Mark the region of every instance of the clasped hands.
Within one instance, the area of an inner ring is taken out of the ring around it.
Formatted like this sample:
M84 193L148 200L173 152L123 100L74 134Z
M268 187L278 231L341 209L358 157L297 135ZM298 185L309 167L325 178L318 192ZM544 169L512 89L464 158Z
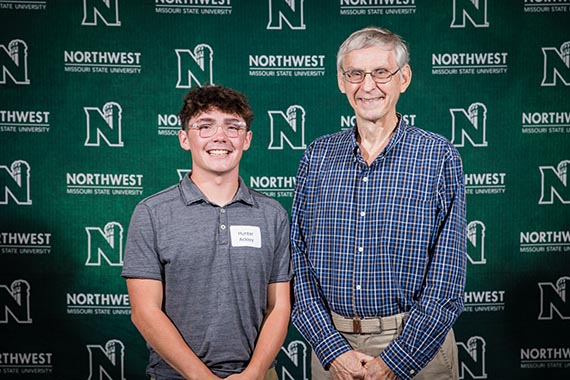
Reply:
M386 364L379 356L375 357L364 354L355 350L351 350L344 353L334 359L329 368L329 371L332 376L332 380L395 380L397 376Z

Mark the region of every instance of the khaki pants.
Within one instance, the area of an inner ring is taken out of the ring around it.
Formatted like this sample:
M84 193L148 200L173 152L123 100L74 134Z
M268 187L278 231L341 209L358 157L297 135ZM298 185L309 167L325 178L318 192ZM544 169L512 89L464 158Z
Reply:
M458 352L453 330L450 330L442 346L434 358L412 379L417 380L459 380L458 365ZM342 334L355 350L359 351L371 356L378 356L399 334L398 330L393 330L386 333L374 334ZM332 378L329 372L323 368L313 351L311 361L311 380L329 380Z
M278 375L276 370L274 369L276 368L270 368L266 374L264 378L264 380L278 380Z

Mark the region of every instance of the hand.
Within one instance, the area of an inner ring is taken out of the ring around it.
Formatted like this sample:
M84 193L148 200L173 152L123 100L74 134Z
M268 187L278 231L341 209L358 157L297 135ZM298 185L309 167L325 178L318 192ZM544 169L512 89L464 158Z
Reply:
M265 374L256 377L256 376L248 372L248 370L247 369L242 372L233 374L225 378L227 380L263 380L265 375Z
M373 357L367 355L357 351L352 350L344 353L339 356L332 361L329 368L329 371L332 376L332 380L364 380L366 371L364 364L374 359Z
M393 380L397 379L397 375L390 369L380 356L378 356L372 360L365 363L366 373L364 380Z
M241 373L236 373L238 374L233 374L223 379L231 380L229 379L240 380L248 380L250 379L246 377Z

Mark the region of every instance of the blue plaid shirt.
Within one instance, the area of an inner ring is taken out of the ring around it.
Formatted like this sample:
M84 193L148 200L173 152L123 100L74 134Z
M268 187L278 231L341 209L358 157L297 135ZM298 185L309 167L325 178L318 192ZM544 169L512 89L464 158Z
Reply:
M348 317L356 315L362 318L385 316L409 312L403 332L380 356L401 379L409 379L419 372L436 354L450 328L462 310L466 262L466 238L465 195L461 159L456 149L443 137L408 125L401 119L388 145L369 167L363 159L356 141L354 129L319 138L308 147L300 163L292 212L292 252L295 275L295 302L292 319L299 332L306 338L325 367L334 359L352 348L332 324L329 311Z

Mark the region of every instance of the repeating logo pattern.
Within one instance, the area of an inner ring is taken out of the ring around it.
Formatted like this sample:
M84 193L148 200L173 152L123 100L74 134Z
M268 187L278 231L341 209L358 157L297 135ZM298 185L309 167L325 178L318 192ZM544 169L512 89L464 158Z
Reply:
M31 167L25 160L15 160L10 166L0 165L0 205L5 205L12 201L19 205L32 205L30 186Z
M539 320L552 320L555 318L559 318L563 320L570 320L570 303L567 299L567 289L570 283L570 277L566 276L558 278L555 283L549 282L539 282L538 285L540 292L540 311L538 317Z
M153 0L144 6L122 0L86 0L71 2L0 0L0 252L0 377L19 379L71 376L78 379L122 380L144 375L148 349L130 321L130 301L121 272L130 215L138 201L176 182L189 172L192 163L175 138L180 128L177 112L185 92L210 82L244 91L254 111L254 149L246 153L239 169L247 185L289 207L294 193L298 160L313 138L357 127L354 112L337 87L336 50L350 32L366 25L422 25L415 28L393 28L409 42L414 81L401 97L397 108L409 124L446 136L461 154L467 198L467 289L463 295L464 313L453 326L458 336L461 379L483 379L533 376L559 380L570 367L570 349L561 337L570 317L567 291L570 244L568 164L570 121L567 92L570 85L570 37L566 28L570 0L543 1L521 0L514 6L487 0L454 0L447 2L420 2L413 0L341 0L329 3L300 0L266 0L253 3L233 0ZM292 329L278 355L276 368L281 380L310 380L310 346ZM504 323L514 318L529 327L514 341ZM70 340L63 343L52 340L46 325L57 325ZM477 328L484 325L492 335L482 336ZM514 38L523 24L526 38ZM496 355L503 348L515 355ZM83 334L75 329L94 326Z
M306 148L305 137L305 111L303 107L298 105L291 105L285 112L272 110L273 111L267 111L270 119L270 140L268 149L273 150L283 150L285 146L295 150Z
M32 322L30 304L31 306L31 288L29 283L26 280L20 279L14 281L10 284L0 284L0 325L9 323L26 324L31 324Z
M562 160L556 167L552 166L540 166L539 168L541 176L541 191L540 198L538 202L541 205L548 205L556 203L554 202L559 202L563 204L570 204L570 187L568 183L568 166L570 160Z
M121 22L119 18L119 0L107 0L103 1L91 0L83 0L84 9L83 18L81 25L86 26L97 26L99 21L108 26L121 26Z
M117 222L110 222L105 225L103 229L96 227L86 227L85 230L87 234L87 255L86 266L101 266L103 262L111 266L123 266L123 234L124 230L121 224Z
M555 86L560 83L565 86L570 86L570 41L566 41L558 49L554 47L544 47L542 50L544 61L544 72L541 84L541 86Z
M208 44L198 44L193 50L187 49L176 49L175 52L177 57L178 67L178 79L176 84L176 88L181 88L186 89L206 83L214 84L213 73L213 50Z
M466 343L457 341L459 362L459 379L487 379L488 377L486 366L486 342L484 338L480 336L473 336L468 339Z
M453 28L466 28L467 25L477 28L488 28L490 25L488 21L488 13L487 0L453 0L453 13L452 11L453 18L450 27Z
M104 346L103 345L91 344L86 346L88 352L89 366L89 373L88 380L124 380L125 366L125 346L121 340L113 339L106 342Z
M30 85L30 80L28 74L28 46L26 42L20 39L14 39L5 45L0 44L0 84L5 84L10 81L18 85Z

